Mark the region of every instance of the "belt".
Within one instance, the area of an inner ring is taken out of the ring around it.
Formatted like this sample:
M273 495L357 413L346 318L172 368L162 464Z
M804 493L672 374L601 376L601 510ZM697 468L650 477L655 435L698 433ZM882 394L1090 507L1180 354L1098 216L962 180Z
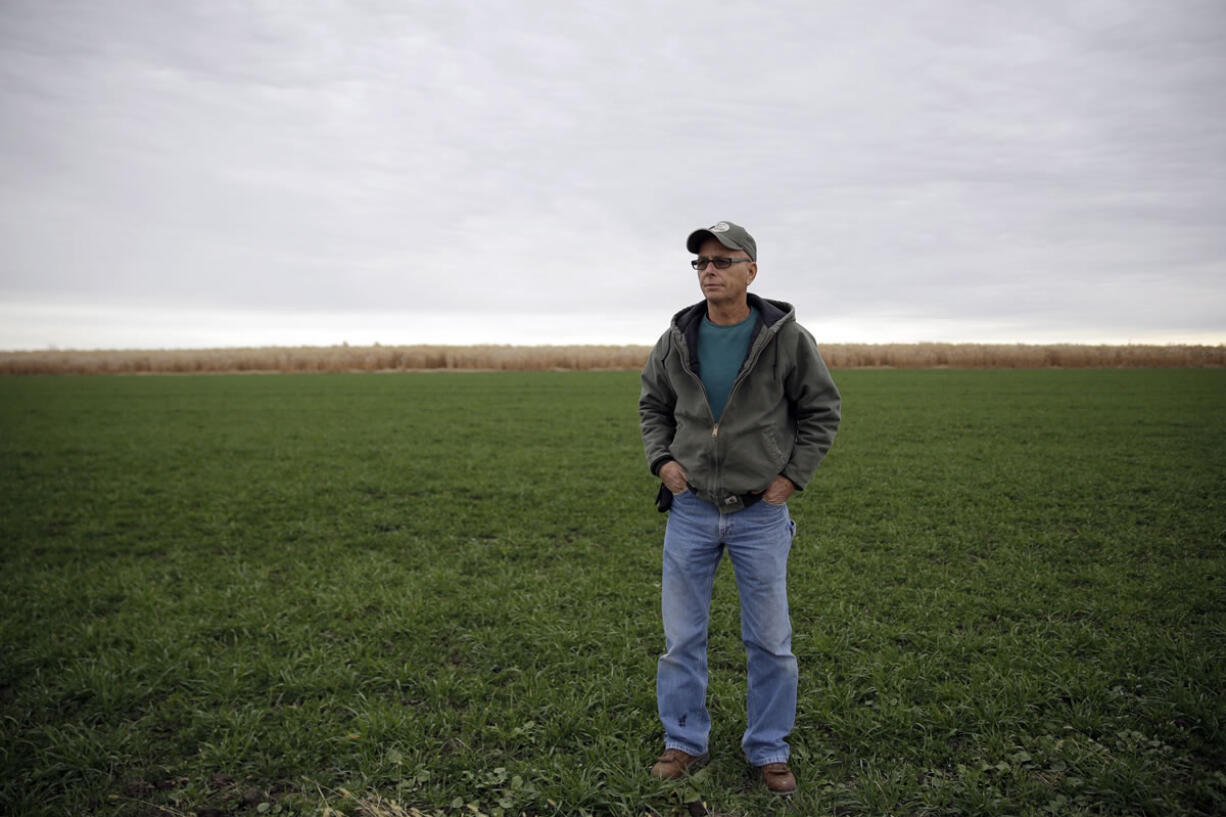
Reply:
M756 493L752 492L739 495L730 495L723 500L724 505L734 505L739 500L743 508L747 508L761 500L765 491ZM667 512L671 507L674 496L662 482L658 490L656 500L656 507L661 512Z
M739 495L730 495L723 500L723 504L728 505L733 505L739 500L745 509L761 500L764 495L764 492L755 493L751 492Z

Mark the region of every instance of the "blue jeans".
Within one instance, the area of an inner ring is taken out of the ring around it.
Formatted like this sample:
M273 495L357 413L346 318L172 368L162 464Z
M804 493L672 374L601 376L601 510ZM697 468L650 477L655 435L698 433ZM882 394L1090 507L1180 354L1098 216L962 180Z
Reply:
M747 651L747 725L741 744L748 762L756 766L788 759L790 751L785 739L794 725L797 696L798 668L792 648L786 589L787 560L795 530L786 507L758 502L736 513L724 514L688 490L674 497L666 528L662 575L662 614L667 652L658 661L657 686L658 711L665 733L665 746L696 755L707 751L711 720L705 703L708 678L707 649L710 601L716 569L725 548L734 568L741 608L741 635Z

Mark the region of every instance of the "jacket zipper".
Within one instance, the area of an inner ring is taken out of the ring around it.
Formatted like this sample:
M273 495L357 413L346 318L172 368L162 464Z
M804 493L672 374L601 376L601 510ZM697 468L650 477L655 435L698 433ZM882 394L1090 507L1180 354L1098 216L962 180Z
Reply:
M710 407L709 396L706 391L705 386L700 377L695 374L690 363L688 346L683 337L679 348L684 350L684 361L687 372L694 379L703 395L705 403L712 421L712 439L718 438L718 429L719 423L715 419ZM718 478L719 472L719 459L717 450L713 447L711 454L712 471L717 475L716 484L721 484L722 480Z
M747 359L746 364L734 382L729 392L729 395L725 404L724 411L726 412L731 404L737 388L757 363L762 351L769 342L769 337L759 345L756 352L751 359ZM715 421L713 427L712 437L718 436L719 421ZM766 329L769 331L770 327Z
M757 346L752 360L746 360L747 364L739 374L731 388L724 408L725 412L731 403L737 388L756 364L765 346L769 343L770 335ZM706 392L705 385L693 371L689 363L689 351L683 337L681 348L685 349L685 358L686 368L691 377L697 382L702 392L712 420L712 440L718 440L719 423L711 412L709 398ZM722 476L716 444L716 450L712 450L712 458L717 486L722 486ZM774 327L767 327L768 332Z
M757 361L773 335L770 331L774 327L767 327L766 333L769 333L765 339L760 339L761 343L756 345L756 350L751 350L752 357L746 360L746 364L731 387L724 409L726 413L739 386L753 368L757 365ZM722 487L722 476L718 456L715 457L717 480L717 484ZM713 439L718 439L719 421L715 421L712 415L713 422L712 435ZM705 385L703 388L705 397Z

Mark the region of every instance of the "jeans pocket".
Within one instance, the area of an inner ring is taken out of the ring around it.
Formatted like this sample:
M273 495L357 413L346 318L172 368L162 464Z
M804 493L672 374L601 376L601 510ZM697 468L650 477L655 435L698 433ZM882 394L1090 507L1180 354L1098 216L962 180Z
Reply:
M673 503L674 495L668 489L666 485L661 482L657 492L655 503L658 511L662 513L669 511Z

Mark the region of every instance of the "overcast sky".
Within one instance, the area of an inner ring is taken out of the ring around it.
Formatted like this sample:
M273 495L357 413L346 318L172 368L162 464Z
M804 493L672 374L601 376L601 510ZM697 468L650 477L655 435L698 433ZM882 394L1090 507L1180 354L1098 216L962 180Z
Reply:
M653 343L675 310L702 298L683 243L690 230L729 219L749 228L759 245L758 295L790 301L819 342L949 341L1226 343L1226 4L1218 0L839 2L475 2L192 2L172 0L2 0L0 24L0 349L403 343Z

